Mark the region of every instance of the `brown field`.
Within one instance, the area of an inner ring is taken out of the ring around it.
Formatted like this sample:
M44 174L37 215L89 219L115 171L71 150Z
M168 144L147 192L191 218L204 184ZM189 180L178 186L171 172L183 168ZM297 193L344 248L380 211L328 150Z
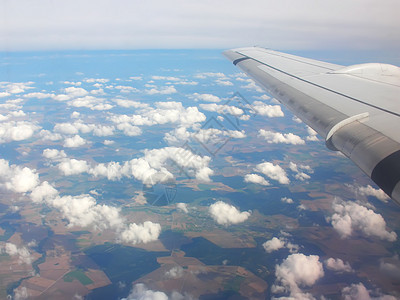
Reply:
M217 245L222 248L250 248L255 247L256 244L252 236L248 235L241 235L240 237L230 232L218 229L211 232L207 231L197 232L186 232L185 235L191 238L202 237Z
M161 266L160 268L146 275L133 283L144 283L150 288L156 290L162 290L170 294L173 291L177 291L184 295L190 295L196 298L206 294L215 294L223 290L235 288L242 296L248 299L258 299L263 298L268 287L267 283L249 271L242 267L232 266L209 266L205 265L195 258L189 257L176 257L170 256L168 257L160 257L157 259ZM181 270L175 278L167 273L174 268L178 268Z

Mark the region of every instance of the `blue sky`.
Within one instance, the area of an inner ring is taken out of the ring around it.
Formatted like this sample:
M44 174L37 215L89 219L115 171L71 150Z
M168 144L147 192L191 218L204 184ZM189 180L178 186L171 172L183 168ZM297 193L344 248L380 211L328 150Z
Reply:
M45 0L32 1L26 0L0 0L0 9L2 13L0 25L0 51L31 50L51 50L128 49L173 48L226 48L257 45L283 50L293 50L338 49L396 51L400 48L398 11L400 11L400 2L396 0L385 0L381 1L367 0L335 1L331 0L277 1L252 0L244 2L237 0L230 1L224 0L218 2L207 0L136 1L120 0L55 1Z

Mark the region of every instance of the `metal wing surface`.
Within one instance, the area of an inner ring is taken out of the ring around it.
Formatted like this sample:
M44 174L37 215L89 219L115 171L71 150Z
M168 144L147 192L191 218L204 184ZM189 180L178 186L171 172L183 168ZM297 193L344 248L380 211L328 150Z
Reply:
M394 200L400 204L400 68L392 65L373 63L355 65L347 67L287 54L257 47L228 50L224 52L225 56L273 96L286 106L303 121L325 138L326 144L329 149L341 151L368 175L381 188Z

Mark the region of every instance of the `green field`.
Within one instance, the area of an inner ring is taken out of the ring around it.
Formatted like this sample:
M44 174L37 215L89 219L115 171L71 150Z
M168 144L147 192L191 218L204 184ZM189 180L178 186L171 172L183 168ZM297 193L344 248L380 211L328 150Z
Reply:
M75 279L79 281L84 285L88 285L93 283L93 281L88 277L85 274L82 270L77 269L66 274L63 279L66 282L71 282Z

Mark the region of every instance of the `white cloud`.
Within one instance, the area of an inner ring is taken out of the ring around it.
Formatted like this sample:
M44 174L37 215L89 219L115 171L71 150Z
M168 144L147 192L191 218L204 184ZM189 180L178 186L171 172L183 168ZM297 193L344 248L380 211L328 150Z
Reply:
M235 106L225 105L213 103L208 103L210 104L200 104L199 107L207 111L211 111L216 112L222 114L229 114L235 116L241 116L244 112L242 109Z
M24 95L23 97L28 98L35 98L40 99L53 98L55 96L54 94L38 92L32 92L34 93L29 93Z
M103 143L105 145L111 145L115 143L114 141L110 140L104 140Z
M65 159L57 165L59 169L63 174L67 176L80 174L89 171L89 167L86 161L82 160L70 159Z
M284 114L281 109L280 105L267 105L260 101L256 101L254 102L253 102L251 107L257 114L261 116L274 117L282 117L285 115Z
M127 224L125 219L121 217L118 208L103 204L99 205L93 197L89 195L67 196L59 196L58 191L51 186L48 182L44 182L34 189L31 194L31 200L37 203L44 202L51 207L55 208L61 212L64 218L68 219L69 227L79 226L80 227L91 227L97 230L111 229L115 230L119 241L130 244L145 243L156 240L161 232L161 228L160 224L146 221L142 224L131 223Z
M73 134L77 134L80 132L84 134L91 133L91 132L96 136L108 136L113 135L114 131L115 128L113 126L109 126L96 124L86 124L79 120L73 123L57 123L54 127L54 131L59 133L72 135Z
M83 80L84 82L89 83L105 83L109 82L109 79L101 78L87 78Z
M366 287L361 283L357 283L359 284L352 284L351 286L343 288L342 291L342 298L345 300L396 300L397 298L393 296L389 295L385 295L378 291L374 292L371 291L366 289ZM375 295L371 296L371 294L372 293Z
M155 108L151 107L144 108L138 112L141 114L135 114L130 116L126 115L112 115L108 118L115 124L127 123L133 126L147 126L167 124L168 123L186 127L193 126L198 123L205 121L206 117L203 113L199 112L198 107L184 107L181 102L168 101L168 102L155 102Z
M300 145L305 144L304 140L300 137L291 133L284 133L284 134L276 132L268 131L260 128L259 132L259 136L263 137L267 142L268 143L276 143L274 144L283 143L287 144Z
M188 208L186 203L177 203L176 205L178 209L185 213L188 213Z
M171 81L180 81L181 79L177 77L169 76L151 76L152 80L156 80Z
M308 136L306 138L307 141L318 141L317 132L310 127L308 125L307 128Z
M313 173L313 171L311 167L307 165L298 165L292 162L290 162L289 165L290 170L291 170L296 173L295 176L295 178L301 181L304 181L310 179L310 175L309 175L302 171L306 171L309 173Z
M175 266L165 273L165 276L168 278L177 279L183 277L184 273L184 269L180 266Z
M28 89L32 89L33 87L30 86L35 82L28 82L20 83L22 82L17 83L5 82L0 82L0 88L4 89L7 97L8 96L11 94L20 94L24 92Z
M51 160L61 160L67 157L66 152L65 154L64 150L50 149L45 149L43 152L43 157L44 157Z
M69 148L74 148L82 146L86 144L86 140L79 136L80 135L75 135L75 136L68 138L65 139L63 146Z
M244 178L244 181L250 183L254 183L266 186L270 185L270 183L263 177L257 174L246 174Z
M9 162L3 159L0 159L0 180L3 182L2 185L9 190L19 193L24 193L30 191L38 185L39 181L39 177L35 170L33 170L27 167L21 167L14 165L9 166Z
M58 196L58 191L51 185L46 181L44 181L33 189L30 195L31 200L36 203L47 202L48 202Z
M145 108L149 106L147 103L143 103L136 101L129 100L123 99L115 99L114 101L120 106L127 108L133 107L134 108Z
M361 195L370 196L376 197L377 199L382 201L384 202L388 202L389 198L390 200L389 196L387 196L383 190L379 189L375 189L370 185L366 185L368 186L362 187L363 186L358 187L357 192L361 194Z
M142 130L137 126L134 126L128 123L120 123L117 125L117 129L123 131L123 132L126 136L130 136L130 137L134 136L138 136L142 134Z
M18 256L18 263L21 264L31 264L33 259L27 247L19 247L16 245L12 243L5 243L5 245L0 245L0 253L5 253L11 256Z
M236 208L233 206L228 204L221 201L218 201L215 203L209 206L209 212L212 217L218 224L225 225L235 224L240 223L246 221L249 217L251 213L249 212L241 212Z
M271 289L273 293L288 293L295 299L312 299L311 295L302 293L300 287L308 287L314 285L316 281L324 276L323 264L319 260L319 256L315 255L305 255L300 253L296 253L288 256L281 264L276 266L275 277L276 275L276 282Z
M81 114L79 112L75 111L72 113L71 113L70 117L74 119L75 119L79 118Z
M265 163L261 163L256 166L255 170L263 174L269 178L277 181L281 184L287 184L291 183L284 169L282 169L279 165L275 165L269 162L263 162Z
M153 185L160 182L164 182L173 178L175 176L167 169L170 164L179 167L180 172L184 171L188 176L192 176L201 181L209 182L213 172L208 166L211 159L207 156L200 156L186 149L177 147L167 147L159 149L144 150L144 156L127 161L121 164L118 162L110 162L106 164L102 163L90 167L85 161L80 161L73 159L66 159L57 167L65 173L71 175L86 172L96 177L106 177L110 180L117 180L123 177L134 178L141 181L147 185Z
M119 85L114 87L116 88L114 89L119 89L121 93L137 92L139 91L139 90L135 88L130 86L125 86Z
M294 203L293 199L286 197L282 197L281 200L281 202L285 203L290 204Z
M123 242L132 244L149 242L157 239L161 231L161 226L150 221L146 221L142 224L131 223L127 224L125 219L119 215L119 209L105 204L99 205L94 198L89 195L68 196L60 196L57 190L46 181L39 185L39 177L35 170L30 169L26 167L23 168L15 165L10 166L8 161L0 159L0 179L4 188L19 193L25 193L31 191L30 198L34 203L45 203L50 207L55 208L61 212L64 218L68 219L69 223L69 227L77 226L86 227L91 227L97 230L112 229L116 231L118 238ZM75 172L82 166L86 169L86 162L73 160L69 160L70 164L67 168L67 172Z
M195 132L189 132L186 128L182 126L177 128L170 132L165 134L164 140L171 144L175 144L182 143L193 137L197 141L206 145L217 144L224 144L228 140L227 137L230 138L240 139L246 137L244 130L240 131L236 130L221 130L213 128L203 129L198 130Z
M288 248L290 253L296 253L299 249L299 245L289 242L287 238L284 235L283 237L277 238L278 237L273 237L272 239L267 241L262 244L264 248L267 253L271 253L282 248Z
M77 127L70 123L59 123L55 125L53 129L56 133L57 132L64 134L77 134L79 131Z
M182 294L176 291L173 291L170 296L164 293L165 292L149 290L144 284L140 283L136 283L138 284L135 284L127 297L128 298L122 298L122 300L181 300L185 299L189 300L193 300L193 297L187 294L182 295Z
M146 90L146 93L150 95L160 94L161 95L167 95L177 93L177 91L174 86L167 86L165 87L157 88L153 88L149 90Z
M72 87L68 87L64 89L64 92L69 96L72 98L82 97L88 95L89 93L88 91L82 88L78 88L73 86Z
M233 83L232 82L228 80L216 79L215 82L217 85L224 86L233 86Z
M226 79L228 78L224 73L220 72L204 72L202 73L197 74L193 77L200 79L206 79L208 77L224 79Z
M0 143L4 143L14 141L20 141L28 139L32 137L35 131L37 131L40 127L30 122L26 121L9 121L11 122L0 123Z
M356 230L365 235L375 237L392 242L397 240L397 235L394 231L390 232L386 230L386 223L382 216L367 208L357 203L349 201L336 201L332 206L335 213L328 219L334 228L342 238L346 238L352 235L353 231Z
M210 94L201 94L195 93L192 95L196 98L195 99L204 101L209 102L214 102L216 103L221 101L221 99L217 96Z
M27 288L23 286L24 287L20 287L13 290L14 294L13 300L21 300L28 299L30 295L28 292Z
M247 84L243 86L240 87L243 88L251 90L254 90L260 93L264 93L265 91L263 90L257 85L256 84L252 79L248 78L249 79L244 79L244 80Z
M129 224L127 228L121 232L119 236L120 240L126 243L134 244L141 243L147 243L152 241L157 240L161 232L161 228L160 224L149 221L145 221L143 224L139 224L133 223Z
M324 261L325 265L327 269L332 270L339 273L349 272L353 272L353 270L348 262L345 262L339 258L328 258L328 259Z
M47 130L42 130L39 132L39 136L42 140L47 141L47 140L52 141L57 141L62 139L62 136L58 133L53 133Z
M272 252L280 249L284 247L285 245L285 241L276 237L271 238L273 239L267 241L262 245L267 253L271 253Z
M83 107L88 108L92 110L97 110L101 111L102 110L109 110L114 107L113 106L105 101L105 99L92 96L86 96L78 98L69 101L68 104L70 106L79 107Z

